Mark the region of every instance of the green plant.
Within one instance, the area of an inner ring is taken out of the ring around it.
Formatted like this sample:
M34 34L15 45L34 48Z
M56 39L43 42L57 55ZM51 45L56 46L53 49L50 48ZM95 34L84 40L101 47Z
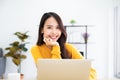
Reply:
M70 19L70 22L73 26L76 22L76 21L72 19L71 21Z
M27 32L23 33L19 32L15 32L14 35L16 35L18 37L19 41L12 41L14 42L10 43L10 46L4 49L8 51L5 55L5 57L12 57L12 61L13 61L15 65L19 66L21 62L21 59L26 59L27 58L25 54L22 54L28 50L26 47L25 47L28 42L25 42L25 41L29 36L28 37Z

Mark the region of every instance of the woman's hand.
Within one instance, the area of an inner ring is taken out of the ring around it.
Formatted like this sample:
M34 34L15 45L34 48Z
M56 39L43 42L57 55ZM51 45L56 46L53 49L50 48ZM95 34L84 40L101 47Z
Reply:
M43 40L47 46L52 46L59 45L59 43L55 41L53 41L53 40L48 38L44 38L44 40Z

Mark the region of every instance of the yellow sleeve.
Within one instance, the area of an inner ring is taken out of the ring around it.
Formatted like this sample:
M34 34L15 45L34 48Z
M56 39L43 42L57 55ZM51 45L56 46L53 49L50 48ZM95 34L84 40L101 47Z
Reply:
M95 69L91 68L90 72L90 76L89 79L92 80L97 80L97 74Z
M37 63L38 58L42 58L42 55L41 57L40 52L38 46L34 46L31 48L31 52L32 56L33 57L35 62Z
M83 59L84 58L80 52L79 53L78 49L71 44L68 44L67 42L66 47L66 48L71 55L72 57L72 59Z
M69 44L67 44L67 49L72 55L72 59L84 59L84 58L80 53L73 45ZM97 80L96 70L92 68L90 70L90 78L89 76L90 80Z
M53 46L52 48L51 55L52 53L52 58L61 59L61 55L60 48L57 44L56 46Z

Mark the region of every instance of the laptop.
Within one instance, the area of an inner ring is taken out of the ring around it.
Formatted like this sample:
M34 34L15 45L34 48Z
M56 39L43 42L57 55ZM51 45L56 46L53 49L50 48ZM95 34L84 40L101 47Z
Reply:
M89 80L90 71L91 65L91 60L79 59L38 59L37 66L37 80Z

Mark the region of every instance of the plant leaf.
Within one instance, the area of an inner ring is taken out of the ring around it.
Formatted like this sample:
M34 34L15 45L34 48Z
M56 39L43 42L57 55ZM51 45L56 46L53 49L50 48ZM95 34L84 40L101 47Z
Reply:
M3 56L8 57L12 57L14 54L15 53L9 52Z
M22 59L26 59L28 57L25 55L21 55L20 58Z
M23 41L29 37L29 35L28 37L27 32L23 33L19 32L17 32L13 34L17 35L18 38L23 42L25 42Z
M15 63L14 64L18 66L20 63L20 59L16 59L14 58L11 60Z
M28 51L28 49L24 47L23 50L24 52Z
M17 41L15 41L9 45L14 46L18 46L19 44L19 42Z

